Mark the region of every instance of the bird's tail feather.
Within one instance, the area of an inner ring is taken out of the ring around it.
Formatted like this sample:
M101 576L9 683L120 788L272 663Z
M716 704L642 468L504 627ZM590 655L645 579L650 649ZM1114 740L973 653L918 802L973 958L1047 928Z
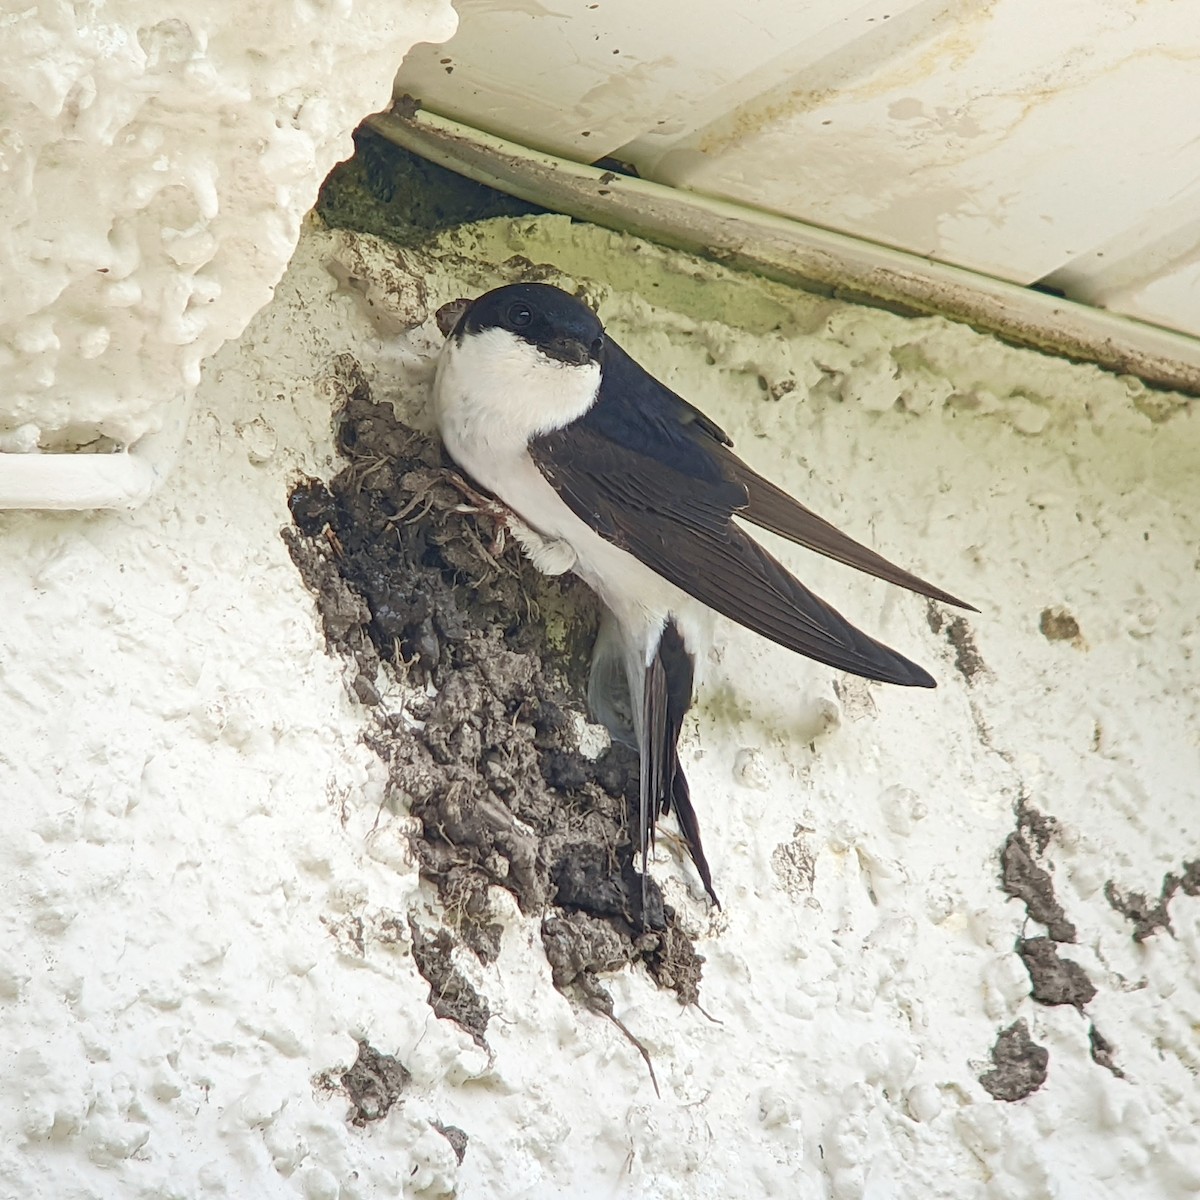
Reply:
M644 673L641 733L641 780L639 810L639 837L644 876L647 869L649 850L653 847L656 818L674 808L679 825L704 886L712 901L719 906L701 841L698 822L678 754L678 742L684 717L690 705L694 678L694 661L674 620L669 617L662 630L652 657Z

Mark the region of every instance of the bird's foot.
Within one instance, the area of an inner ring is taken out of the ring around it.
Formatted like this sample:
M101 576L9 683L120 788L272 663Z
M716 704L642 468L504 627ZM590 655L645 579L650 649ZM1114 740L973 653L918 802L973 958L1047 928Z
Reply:
M447 470L446 479L468 502L458 511L489 516L495 523L496 529L488 550L493 557L498 557L503 552L507 535L511 535L537 569L547 575L554 576L566 573L575 565L577 556L570 544L560 539L545 537L524 522L504 504L480 492L455 471Z
M506 533L517 519L509 508L493 498L479 491L457 472L447 467L444 480L458 491L466 502L455 510L465 514L489 516L495 524L495 531L487 550L492 558L498 557L505 551Z
M493 498L484 494L471 485L461 474L451 468L444 468L444 478L446 483L455 488L467 502L467 506L461 506L459 510L465 513L483 513L500 522L506 522L511 515L511 510Z

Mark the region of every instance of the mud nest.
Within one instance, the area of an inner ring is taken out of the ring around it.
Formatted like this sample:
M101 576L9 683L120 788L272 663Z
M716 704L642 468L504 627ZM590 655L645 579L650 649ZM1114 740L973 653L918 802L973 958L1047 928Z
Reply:
M291 555L317 602L329 648L349 660L352 692L372 712L367 741L389 769L392 800L421 821L414 847L423 876L435 884L448 930L486 963L498 957L501 933L488 891L495 885L510 891L524 913L542 915L542 938L557 987L577 987L593 1007L606 1008L600 974L639 961L684 1003L695 1003L702 961L653 880L648 880L646 911L630 833L638 786L637 755L617 744L592 757L582 751L587 663L600 612L592 594L574 579L550 580L536 572L505 539L503 524L456 474L435 440L401 423L388 405L374 403L362 370L348 355L334 362L337 442L347 464L328 484L307 478L289 496L294 525L282 531ZM486 1020L475 1014L470 1031L481 1038Z

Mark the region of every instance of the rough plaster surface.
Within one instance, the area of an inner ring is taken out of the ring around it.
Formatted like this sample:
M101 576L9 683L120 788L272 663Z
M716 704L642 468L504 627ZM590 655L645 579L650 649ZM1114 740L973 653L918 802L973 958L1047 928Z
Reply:
M1171 930L1126 917L1111 900L1155 902L1200 854L1196 573L1199 428L1189 405L1093 370L1014 350L960 328L803 296L553 217L461 230L425 254L308 228L271 305L206 365L185 455L166 488L133 515L3 515L0 786L7 830L0 844L0 1195L56 1197L485 1197L1176 1198L1200 1191L1200 900L1179 882L1163 905ZM629 967L606 980L617 1015L652 1054L662 1097L620 1031L555 991L534 918L497 891L501 954L488 968L460 949L454 961L490 1007L489 1054L456 1025L432 1016L407 918L433 931L442 915L409 850L410 817L385 807L385 772L360 740L369 716L349 696L345 666L325 653L317 614L280 537L294 481L337 468L329 427L331 362L348 352L411 422L423 407L437 304L551 262L586 285L616 338L729 429L746 458L880 551L974 600L983 611L960 624L917 599L785 546L779 553L850 616L934 670L939 690L915 693L840 677L728 626L682 743L724 911L709 910L690 867L662 841L654 871L706 957L698 1010ZM1077 1003L1038 1003L1026 964L1058 957L1085 973L1062 972Z
M104 439L127 444L164 421L164 407L177 406L196 388L202 361L244 326L269 298L295 247L300 225L330 167L351 152L350 133L364 115L387 104L396 65L413 43L450 37L456 21L448 0L340 0L336 3L265 6L203 0L176 9L139 0L93 5L50 3L10 7L0 23L0 187L3 234L0 239L0 451L58 448Z

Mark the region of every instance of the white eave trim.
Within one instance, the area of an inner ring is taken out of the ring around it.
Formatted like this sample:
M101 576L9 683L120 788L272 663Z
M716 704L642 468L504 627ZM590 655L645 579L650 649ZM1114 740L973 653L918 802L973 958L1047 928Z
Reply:
M368 117L367 125L388 140L471 179L552 210L709 257L787 283L913 312L949 317L1013 343L1092 362L1115 372L1136 375L1151 385L1200 395L1200 341L1167 329L735 203L583 165L515 144L414 106L404 97L392 112Z
M161 428L145 435L126 450L115 453L0 453L0 509L54 510L135 509L150 498L169 474L185 437L189 406L183 399L164 405Z

